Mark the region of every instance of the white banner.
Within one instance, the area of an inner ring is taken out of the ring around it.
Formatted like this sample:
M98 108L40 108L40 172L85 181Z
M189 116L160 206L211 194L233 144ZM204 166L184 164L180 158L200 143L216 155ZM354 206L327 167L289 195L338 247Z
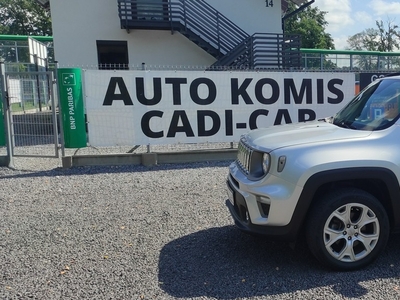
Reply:
M231 142L238 141L241 135L252 129L281 124L307 121L332 116L349 101L354 97L355 85L355 77L353 73L247 72L189 71L125 71L85 70L84 75L85 102L88 124L89 143L93 146L142 145L213 142Z

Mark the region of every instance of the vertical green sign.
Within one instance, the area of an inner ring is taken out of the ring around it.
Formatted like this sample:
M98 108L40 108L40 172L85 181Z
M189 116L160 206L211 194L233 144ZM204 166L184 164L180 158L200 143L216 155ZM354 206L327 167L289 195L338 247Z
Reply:
M79 148L86 147L87 145L86 125L85 120L83 99L82 84L82 78L81 69L75 68L62 68L58 70L58 78L59 84L58 84L60 99L60 103L62 114L62 119L65 147L68 148Z
M3 102L1 90L0 91L0 146L6 146L6 138L4 118Z

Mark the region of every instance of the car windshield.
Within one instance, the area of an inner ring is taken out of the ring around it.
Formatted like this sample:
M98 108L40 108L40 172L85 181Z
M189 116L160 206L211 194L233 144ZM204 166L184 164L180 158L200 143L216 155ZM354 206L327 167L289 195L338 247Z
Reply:
M396 122L399 117L400 107L400 79L395 79L385 78L387 79L377 81L368 86L332 118L332 123L338 126L351 129L372 131L377 130L381 130L389 127Z

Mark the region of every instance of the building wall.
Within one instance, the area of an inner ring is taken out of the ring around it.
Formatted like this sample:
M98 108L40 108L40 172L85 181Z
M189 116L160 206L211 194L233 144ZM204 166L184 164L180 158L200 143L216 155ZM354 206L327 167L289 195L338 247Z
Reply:
M204 0L207 2L217 10L219 11L249 34L250 35L257 33L282 33L281 8L281 0L273 0L274 5L271 7L266 7L266 0Z
M127 41L129 54L129 65L139 65L143 63L150 65L177 65L208 66L215 62L215 58L178 33L173 34L169 31L145 30L131 30L130 33L120 28L120 23L117 0L50 0L53 25L53 30L55 57L61 67L71 66L82 67L89 67L98 65L96 40ZM280 1L273 1L277 4L272 8L266 7L265 0L205 0L211 5L238 25L250 35L257 32L281 33Z

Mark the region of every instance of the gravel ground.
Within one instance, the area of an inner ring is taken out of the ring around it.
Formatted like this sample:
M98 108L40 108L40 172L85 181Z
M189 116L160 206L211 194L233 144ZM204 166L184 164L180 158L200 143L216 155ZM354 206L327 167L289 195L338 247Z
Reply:
M226 196L225 189L228 162L165 165L148 168L139 166L60 168L61 164L58 159L16 158L15 169L0 168L0 299L400 299L400 238L393 236L386 250L374 264L364 270L344 273L332 272L321 267L303 246L294 250L285 244L245 235L235 228L224 202Z

